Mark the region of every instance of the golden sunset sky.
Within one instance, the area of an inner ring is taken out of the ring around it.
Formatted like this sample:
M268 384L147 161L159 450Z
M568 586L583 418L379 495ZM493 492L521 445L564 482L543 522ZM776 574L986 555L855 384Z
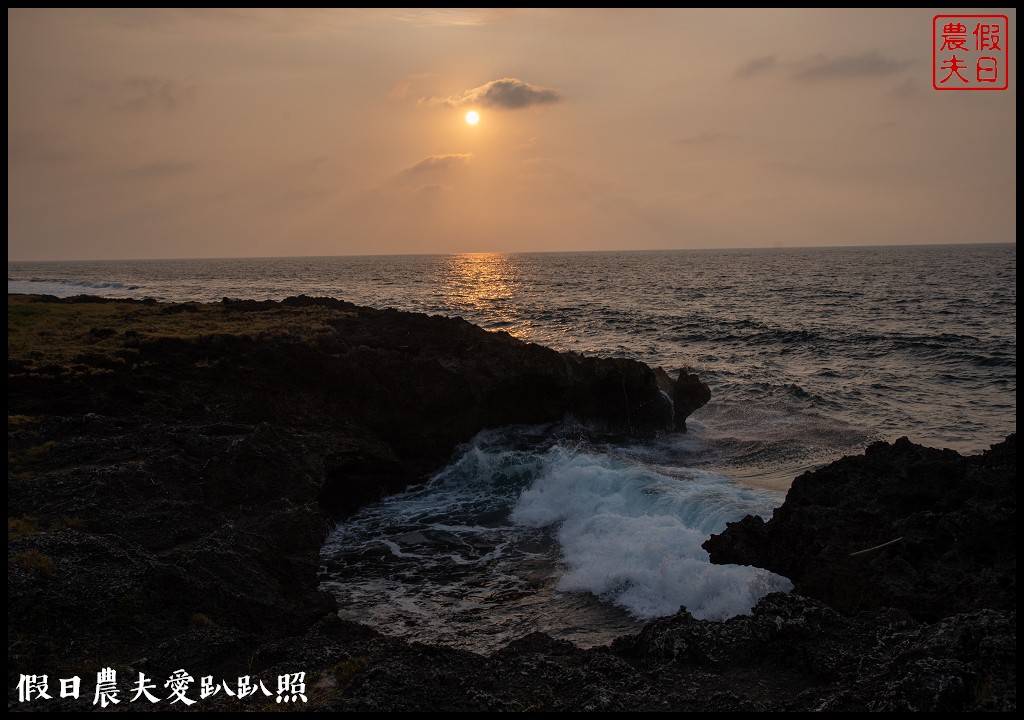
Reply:
M66 10L8 10L8 260L272 256L999 242L1016 241L1016 15L1013 9L969 11L1009 15L1010 65L1007 91L942 92L932 89L932 18L949 10ZM464 120L470 109L480 114L476 126Z

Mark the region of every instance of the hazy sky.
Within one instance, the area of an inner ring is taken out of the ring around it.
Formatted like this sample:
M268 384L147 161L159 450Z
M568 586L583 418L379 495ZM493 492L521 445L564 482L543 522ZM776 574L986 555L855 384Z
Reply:
M126 10L8 10L8 260L257 256L1015 241L1016 225L1016 15L1014 10L969 10L1009 15L1010 87L1008 91L942 92L932 89L932 16L949 10ZM474 127L463 119L472 108L481 118Z

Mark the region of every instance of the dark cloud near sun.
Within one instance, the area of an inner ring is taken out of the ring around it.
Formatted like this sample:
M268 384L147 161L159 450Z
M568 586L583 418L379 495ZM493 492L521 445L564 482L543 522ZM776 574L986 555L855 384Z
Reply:
M532 106L558 103L564 99L563 94L556 90L542 87L514 78L507 77L488 82L478 87L466 90L462 94L445 98L430 98L427 102L454 107L471 105L486 108L511 110L522 109Z
M795 78L808 81L892 75L901 71L910 65L910 61L903 61L884 56L877 49L854 55L833 56L821 53L797 64L794 74Z
M742 64L736 71L736 77L745 78L773 69L777 64L777 59L776 55L766 55L753 58Z

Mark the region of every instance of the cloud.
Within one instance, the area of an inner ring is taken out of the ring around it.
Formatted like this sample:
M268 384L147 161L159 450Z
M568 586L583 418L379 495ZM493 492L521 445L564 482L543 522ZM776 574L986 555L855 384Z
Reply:
M17 128L12 128L9 124L8 135L8 164L27 164L62 165L76 160L78 156L57 132L49 130Z
M452 190L453 186L441 183L432 183L420 187L417 192L423 195L434 195Z
M467 164L473 156L470 152L460 154L442 154L432 155L399 172L399 176L406 177L417 177L430 174L444 173L450 168Z
M487 24L492 18L492 11L463 8L423 8L410 10L398 11L395 17L399 20L422 26L474 26Z
M119 108L128 110L139 111L154 109L172 112L182 105L194 101L197 85L189 80L180 81L170 77L156 76L137 76L125 79L117 89L114 105Z
M118 25L134 30L161 31L175 31L190 23L201 24L208 28L212 25L223 24L233 26L255 22L257 11L229 8L112 8L102 11L90 11L94 13L100 12Z
M388 17L387 10L367 9L301 8L297 7L279 8L268 7L258 8L119 8L103 10L89 9L84 11L92 17L98 16L128 30L152 33L186 33L208 37L226 38L226 34L234 38L236 33L245 32L262 35L269 33L275 35L299 35L333 31L345 32L365 23Z
M675 140L676 144L685 146L690 145L703 145L717 141L729 137L726 133L718 132L705 132Z
M901 83L890 90L888 94L901 99L907 99L919 95L921 90L921 85L919 80L908 78Z
M910 65L910 61L901 61L886 57L875 50L857 55L831 56L820 53L798 64L793 77L805 80L818 80L869 77L896 74Z
M563 100L563 94L556 90L545 88L514 78L507 77L489 82L483 85L464 91L461 95L444 98L430 98L427 102L454 107L472 105L481 107L513 110L526 108L535 105L553 104Z
M414 92L417 86L421 86L426 81L434 77L434 73L417 73L408 75L399 82L395 84L388 94L392 99L399 100L404 99Z
M158 161L129 168L121 173L122 177L133 180L150 179L180 175L196 171L201 167L199 163L191 162Z
M396 84L389 93L389 96L395 99L401 99L407 96L412 86L412 82L407 79Z
M907 169L892 163L865 162L821 163L780 160L778 161L767 161L762 165L770 171L803 177L816 183L827 182L866 184L873 186L896 184L907 179Z
M308 201L322 200L331 197L337 193L337 189L332 186L304 186L289 189L283 192L282 196L285 200Z
M384 186L403 193L411 191L428 193L452 188L451 182L457 179L460 169L468 165L472 158L472 153L433 154L395 173Z
M776 66L776 55L766 55L754 58L742 64L736 71L735 76L741 78L745 78L771 69Z

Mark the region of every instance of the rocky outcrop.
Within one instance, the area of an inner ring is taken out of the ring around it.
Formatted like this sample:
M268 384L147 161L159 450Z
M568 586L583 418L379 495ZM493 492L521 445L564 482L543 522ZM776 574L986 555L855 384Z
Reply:
M335 609L333 598L317 590L318 550L334 522L362 505L417 482L449 460L455 448L485 428L514 424L572 423L603 432L645 434L682 426L684 418L658 386L662 376L640 362L563 354L455 319L358 307L341 301L300 297L277 302L229 301L206 305L11 296L8 309L9 507L9 667L12 673L56 674L102 661L166 675L189 660L195 672L235 671L266 643L301 634ZM689 375L671 385L672 396L699 407L708 389Z
M903 611L887 609L846 617L823 603L805 597L775 593L760 600L750 616L735 617L723 623L698 622L685 612L649 623L639 634L614 641L612 651L647 669L668 663L680 669L688 681L703 674L717 674L730 700L718 707L714 696L709 703L712 709L733 710L843 711L924 711L1011 710L1015 705L1015 611L984 610L950 616L934 624L917 622ZM703 709L696 702L691 709Z
M862 456L845 458L795 479L783 504L768 522L749 516L703 544L713 562L751 565L766 568L792 579L795 593L820 599L844 613L888 607L899 608L925 621L983 609L1011 609L1016 607L1016 535L1015 528L1016 438L1015 433L980 456L963 457L954 451L925 448L903 438L892 444L874 443Z

